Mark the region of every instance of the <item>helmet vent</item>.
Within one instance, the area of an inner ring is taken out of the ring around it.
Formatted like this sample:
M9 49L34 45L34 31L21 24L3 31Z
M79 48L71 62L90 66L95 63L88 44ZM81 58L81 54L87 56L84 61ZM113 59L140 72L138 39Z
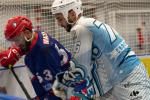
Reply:
M14 28L17 26L17 23L15 22L12 24Z

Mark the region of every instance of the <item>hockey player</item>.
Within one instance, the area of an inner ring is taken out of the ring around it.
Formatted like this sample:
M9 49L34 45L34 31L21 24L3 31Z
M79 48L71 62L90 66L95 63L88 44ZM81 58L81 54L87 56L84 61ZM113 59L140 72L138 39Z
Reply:
M7 25L6 25L4 34L6 39L14 43L14 45L7 50L0 53L1 63L2 66L7 67L11 64L12 65L13 65L18 61L21 56L25 55L25 63L30 71L30 76L32 84L37 95L40 100L48 99L57 100L61 100L60 98L55 96L53 93L52 88L53 82L55 79L55 75L61 71L65 71L68 67L68 61L70 60L71 56L69 52L61 45L54 39L50 37L47 33L43 32L33 32L32 29L32 23L29 19L24 16L17 16L8 20Z
M84 73L85 72L80 69L76 69L74 68L75 64L71 60L70 62L71 56L71 55L58 41L51 37L45 32L36 32L32 30L32 22L27 17L23 16L16 16L10 19L9 19L5 28L5 33L4 31L5 38L9 41L13 42L14 45L7 50L0 53L0 61L1 65L7 68L11 65L12 66L18 61L21 56L25 55L25 63L30 72L30 76L32 84L37 95L36 99L45 100L62 100L61 98L54 95L52 88L55 78L56 80L56 75L59 80L59 82L62 78L60 77L63 77L63 79L68 78L68 75L75 73L76 77L80 75L82 77L77 77L81 79L82 80L76 81L73 83L64 80L61 80L72 87L75 92L75 93L80 92L81 92L82 89L86 89L86 86L89 86L82 73ZM70 93L69 99L74 97L75 96ZM59 87L58 86L58 82L55 82L55 86ZM66 85L62 84L60 85L63 86L67 89ZM68 95L67 92L65 96ZM75 90L79 90L80 91L75 91Z
M124 100L149 100L150 98L150 82L148 78L148 75L145 69L143 64L141 63L139 59L131 49L126 43L124 39L119 35L117 31L108 25L97 20L93 18L86 18L82 16L82 4L81 0L54 0L53 4L52 5L52 13L54 14L59 26L63 27L66 31L70 32L73 35L75 52L74 56L81 65L85 65L87 67L88 71L94 79L100 95L101 99Z

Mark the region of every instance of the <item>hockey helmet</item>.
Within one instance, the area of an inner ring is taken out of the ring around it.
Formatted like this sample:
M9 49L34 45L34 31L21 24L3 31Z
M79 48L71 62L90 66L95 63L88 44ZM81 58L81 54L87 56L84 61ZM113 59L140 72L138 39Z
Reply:
M13 39L15 37L20 35L21 33L25 28L32 31L32 27L33 29L32 24L31 19L30 21L27 17L23 16L16 16L12 18L8 20L8 21L5 27L4 34L6 39L9 40Z
M75 11L76 15L77 16L84 11L82 9L82 4L81 0L55 0L52 5L52 14L61 13L62 13L64 17L67 21L68 23L68 11L72 9Z

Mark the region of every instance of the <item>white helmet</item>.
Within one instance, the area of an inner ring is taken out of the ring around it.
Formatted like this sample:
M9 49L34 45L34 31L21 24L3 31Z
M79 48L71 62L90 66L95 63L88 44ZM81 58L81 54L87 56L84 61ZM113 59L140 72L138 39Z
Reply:
M72 9L75 11L76 15L77 16L84 11L82 9L82 4L81 0L54 0L54 1L52 5L52 14L61 13L62 13L65 18L67 21L68 23L68 11Z

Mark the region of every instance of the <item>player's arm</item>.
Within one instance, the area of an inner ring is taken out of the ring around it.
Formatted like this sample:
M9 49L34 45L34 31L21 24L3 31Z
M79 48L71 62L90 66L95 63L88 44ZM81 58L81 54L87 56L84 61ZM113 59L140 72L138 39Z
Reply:
M56 96L62 97L61 98L66 96L68 98L66 99L75 100L77 100L72 98L78 98L80 100L82 99L87 100L93 100L94 96L95 96L95 92L92 82L92 80L89 80L88 76L87 78L84 69L82 69L81 65L78 64L73 61L70 61L70 63L69 70L65 71L66 72L62 72L58 74L57 73L56 79L53 86L53 90Z
M50 59L49 57L51 57L51 54L55 53L54 54L56 53L52 51L54 50L52 49L48 49L50 48L49 45L45 46L42 48L40 48L43 55L42 57L44 60L45 61L41 63L43 63L48 67L45 69L42 68L44 65L42 66L38 65L40 66L36 66L40 69L41 66L41 69L40 72L43 73L41 76L36 73L38 73L37 70L34 69L32 70L33 69L29 70L28 68L29 73L28 71L31 81L31 82L37 96L36 99L43 100L49 98L49 99L53 99L57 98L57 99L59 98L55 96L52 90L51 84L53 84L54 78L54 77L51 73L50 68L51 70L50 66L51 68L51 63L53 63ZM25 57L25 62L27 66L32 65L32 64L29 63L32 62L28 56ZM44 73L45 70L49 72ZM41 64L40 60L39 63L40 64ZM29 66L31 67L33 66ZM34 65L33 67L35 67Z
M29 69L27 66L28 72L28 74L30 78L31 83L35 92L37 96L33 98L35 99L32 100L44 100L44 98L47 98L45 97L51 93L49 90L49 92L45 91L40 82L39 83L39 79L38 76L34 75Z
M67 70L67 65L68 67L69 62L72 57L71 53L61 44L55 39L53 37L53 41L55 45L55 48L60 56L61 60L62 71L63 69L64 71Z
M33 75L31 76L30 77L31 83L37 96L36 97L35 96L36 100L44 99L45 93L45 91L39 82L38 78L34 75Z
M76 53L74 57L79 61L80 61L82 65L76 64L72 64L72 60L71 62L68 70L63 73L58 74L55 82L54 85L53 89L56 95L60 96L60 95L62 92L62 87L66 87L63 89L66 91L65 89L69 90L71 90L70 87L73 88L73 92L75 92L69 95L73 95L69 97L76 96L74 97L79 96L80 99L85 97L86 98L90 99L91 97L92 99L95 93L94 92L93 85L88 83L91 83L88 77L87 72L88 74L87 67L88 69L87 64L88 66L91 60L91 54L86 54L89 52L90 52L92 44L92 38L90 32L84 27L79 25L78 27L77 25L78 30L74 31L74 39L75 43L74 52ZM87 90L89 90L92 92L88 92ZM87 91L87 92L83 92L85 91ZM79 33L81 32L82 34ZM87 43L86 45L84 44ZM68 92L71 93L70 91ZM88 70L90 70L89 68ZM60 93L59 91L60 89ZM83 65L85 66L82 66ZM65 86L62 86L63 85Z

